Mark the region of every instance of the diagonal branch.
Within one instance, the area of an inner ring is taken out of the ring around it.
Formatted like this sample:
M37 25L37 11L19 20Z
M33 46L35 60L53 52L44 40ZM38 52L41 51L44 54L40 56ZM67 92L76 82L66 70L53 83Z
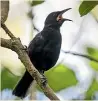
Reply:
M74 52L68 51L63 51L63 50L61 51L67 54L70 54L78 56L83 57L89 60L96 62L98 62L98 60L88 55L83 54Z
M1 22L1 26L9 36L10 38L14 39L15 37L7 27L4 23Z
M38 84L42 89L45 95L51 100L59 100L59 98L55 95L53 91L49 86L48 84L44 85L42 83L41 78L42 76L38 71L33 65L31 62L27 53L24 49L24 47L21 42L20 39L15 37L6 26L5 24L1 23L1 27L5 30L5 32L12 38L8 40L9 39L5 39L1 38L0 41L1 39L1 46L12 50L13 51L14 51L18 54L18 58L19 58L26 68L27 70L30 74L36 81Z

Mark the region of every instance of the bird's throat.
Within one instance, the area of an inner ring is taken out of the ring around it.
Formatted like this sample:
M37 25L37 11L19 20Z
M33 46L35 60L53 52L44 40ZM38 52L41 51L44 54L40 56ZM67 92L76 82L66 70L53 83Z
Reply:
M60 31L60 26L58 26L55 24L47 24L49 25L45 25L44 28L45 28L54 29L52 30Z

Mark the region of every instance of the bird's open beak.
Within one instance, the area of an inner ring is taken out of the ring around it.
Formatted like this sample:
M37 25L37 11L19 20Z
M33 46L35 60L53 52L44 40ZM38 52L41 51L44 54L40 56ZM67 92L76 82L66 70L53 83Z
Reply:
M63 13L64 13L69 10L73 8L67 8L69 9L65 9L61 11L60 12L60 13L57 18L57 21L62 21L60 20L69 21L73 21L69 19L67 19L62 17Z

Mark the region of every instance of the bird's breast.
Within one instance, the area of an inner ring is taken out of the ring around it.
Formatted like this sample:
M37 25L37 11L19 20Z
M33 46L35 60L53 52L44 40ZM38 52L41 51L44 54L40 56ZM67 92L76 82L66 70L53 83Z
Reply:
M59 29L55 30L57 29L49 28L47 28L43 30L42 35L45 39L59 43L63 40L62 39L61 34Z

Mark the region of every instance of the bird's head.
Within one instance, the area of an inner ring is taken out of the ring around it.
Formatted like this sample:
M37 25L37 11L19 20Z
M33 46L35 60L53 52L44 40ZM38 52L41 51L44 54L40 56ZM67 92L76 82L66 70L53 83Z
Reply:
M62 25L64 21L73 21L69 19L67 19L62 17L63 13L64 13L72 8L67 8L69 9L63 9L65 10L53 12L48 15L45 21L45 25L47 26L50 25L48 26L53 26L57 28L58 28Z

